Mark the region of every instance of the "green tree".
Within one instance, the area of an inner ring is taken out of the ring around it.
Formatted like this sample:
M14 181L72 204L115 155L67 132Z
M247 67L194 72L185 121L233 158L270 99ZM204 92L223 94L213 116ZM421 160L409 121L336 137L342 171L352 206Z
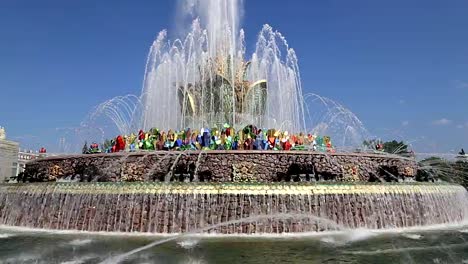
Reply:
M87 142L86 140L82 149L82 154L87 154L89 150L88 147Z
M366 148L376 150L378 145L382 145L383 149L381 150L387 153L394 154L406 155L409 154L408 147L409 146L402 141L399 142L395 140L384 142L383 142L379 140L365 140L362 145L366 147Z
M406 144L402 141L399 142L395 140L391 141L390 141L383 143L384 151L388 153L395 154L404 154L408 153L408 145Z
M463 160L451 161L437 157L432 157L422 160L418 163L419 169L416 178L419 181L426 181L430 180L437 179L462 185L465 187L468 187L468 160Z

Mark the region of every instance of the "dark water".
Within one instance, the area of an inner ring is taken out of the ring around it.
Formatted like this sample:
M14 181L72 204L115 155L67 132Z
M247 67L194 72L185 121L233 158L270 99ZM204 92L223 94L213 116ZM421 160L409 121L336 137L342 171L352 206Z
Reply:
M468 263L468 226L448 229L402 232L376 233L369 231L356 231L337 234L313 235L301 237L264 237L260 238L244 237L201 237L179 238L132 255L120 263L294 263ZM109 235L71 234L35 232L29 231L14 231L7 229L0 229L0 263L99 263L110 257L118 255L167 237L148 237Z

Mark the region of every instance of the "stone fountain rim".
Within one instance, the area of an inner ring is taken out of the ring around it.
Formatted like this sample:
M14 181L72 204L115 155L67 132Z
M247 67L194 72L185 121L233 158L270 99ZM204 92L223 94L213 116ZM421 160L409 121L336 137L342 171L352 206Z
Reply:
M210 150L206 151L200 150L194 151L149 151L129 152L107 153L85 154L69 154L54 156L50 156L37 159L29 162L49 160L61 160L77 158L89 158L94 157L98 158L107 157L139 156L158 155L198 155L202 154L229 155L231 154L242 155L261 154L266 155L278 155L305 156L334 156L338 157L341 156L364 157L378 158L395 159L414 161L414 158L385 153L380 154L376 153L346 152L341 152L329 153L309 151L286 151L264 150Z

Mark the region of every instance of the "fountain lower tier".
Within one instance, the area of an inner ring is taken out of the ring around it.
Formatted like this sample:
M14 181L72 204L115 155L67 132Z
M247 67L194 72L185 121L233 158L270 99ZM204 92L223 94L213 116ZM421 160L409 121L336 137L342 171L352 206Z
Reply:
M267 234L306 232L360 228L379 229L408 227L463 222L468 215L466 190L461 186L442 183L371 184L367 183L346 184L276 183L258 183L254 184L240 183L60 183L6 184L0 185L0 225L47 229L111 232L175 233Z

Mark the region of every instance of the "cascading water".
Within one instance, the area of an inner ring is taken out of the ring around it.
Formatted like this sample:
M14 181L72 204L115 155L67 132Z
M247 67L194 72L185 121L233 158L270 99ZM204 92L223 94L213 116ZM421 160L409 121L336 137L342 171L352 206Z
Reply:
M371 229L384 229L456 223L466 221L468 214L468 209L466 205L467 191L459 185L439 184L393 185L340 184L309 185L273 184L267 185L177 184L161 184L147 183L143 184L95 183L81 184L75 183L67 184L58 184L0 185L0 225L19 226L49 229L118 232L168 233L172 234L187 233L198 230L226 234L275 234L362 228ZM278 219L278 215L286 216Z
M198 18L193 21L191 30L184 39L177 39L171 42L167 40L167 34L165 30L159 33L150 50L147 63L141 101L143 105L143 129L149 129L155 126L164 129L183 127L208 127L215 124L230 123L236 128L252 123L265 127L281 127L285 130L300 131L305 129L302 91L296 55L280 33L274 31L269 25L265 25L259 35L254 53L248 59L246 55L243 30L239 30L239 15L241 8L241 1L233 0L209 1L201 0L196 4Z

